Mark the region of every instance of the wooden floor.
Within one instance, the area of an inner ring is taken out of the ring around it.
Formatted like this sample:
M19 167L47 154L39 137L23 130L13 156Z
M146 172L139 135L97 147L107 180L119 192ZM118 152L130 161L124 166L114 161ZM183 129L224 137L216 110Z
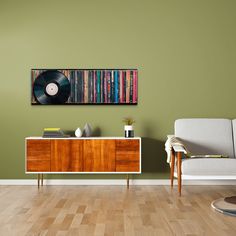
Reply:
M183 186L183 197L178 197L177 190L171 191L169 186L131 186L128 191L125 186L45 186L38 190L36 186L0 186L0 235L69 235L126 235L130 236L135 235L200 235L236 235L236 217L227 216L216 212L210 208L211 202L215 199L226 196L236 195L236 186Z

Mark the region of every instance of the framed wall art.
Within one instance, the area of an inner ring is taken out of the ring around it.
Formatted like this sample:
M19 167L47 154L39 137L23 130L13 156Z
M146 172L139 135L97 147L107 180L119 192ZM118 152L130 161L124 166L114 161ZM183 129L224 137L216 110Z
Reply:
M31 105L83 105L87 104L94 105L103 105L107 104L120 105L136 105L138 102L138 73L137 69L31 69L31 83L32 87L31 100Z

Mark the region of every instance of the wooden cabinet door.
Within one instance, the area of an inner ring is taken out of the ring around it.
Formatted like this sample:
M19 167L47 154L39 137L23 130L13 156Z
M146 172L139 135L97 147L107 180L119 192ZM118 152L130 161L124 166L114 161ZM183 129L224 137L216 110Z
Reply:
M51 147L50 140L27 140L26 143L26 171L29 172L50 172L50 165Z
M115 170L115 140L97 140L93 139L95 140L84 140L83 157L83 171L88 172L114 172Z
M116 140L116 172L139 172L140 170L140 145L139 140L135 139L136 140Z
M52 149L51 156L51 171L54 172L78 172L82 171L82 166L83 144L83 140L52 140L51 143L51 151Z

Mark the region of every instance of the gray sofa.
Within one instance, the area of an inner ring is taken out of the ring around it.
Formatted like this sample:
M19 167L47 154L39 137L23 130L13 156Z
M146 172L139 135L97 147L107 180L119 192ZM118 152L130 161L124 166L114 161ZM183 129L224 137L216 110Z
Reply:
M181 140L188 151L195 155L222 155L230 157L228 158L203 158L205 157L197 158L183 158L183 155L186 154L186 150L181 146L173 146L171 157L173 161L171 165L171 186L173 186L173 178L178 177L179 193L181 195L181 183L182 179L210 179L214 180L219 179L236 179L236 120L222 119L198 119L180 119L175 121L175 136ZM177 162L175 160L177 157ZM177 163L177 165L173 164Z

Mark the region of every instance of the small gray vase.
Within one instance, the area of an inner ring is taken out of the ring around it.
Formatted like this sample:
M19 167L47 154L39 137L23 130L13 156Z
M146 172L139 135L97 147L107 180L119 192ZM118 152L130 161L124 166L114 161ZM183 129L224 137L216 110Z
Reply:
M92 135L92 129L90 124L86 123L83 130L83 136L86 137L91 137Z

